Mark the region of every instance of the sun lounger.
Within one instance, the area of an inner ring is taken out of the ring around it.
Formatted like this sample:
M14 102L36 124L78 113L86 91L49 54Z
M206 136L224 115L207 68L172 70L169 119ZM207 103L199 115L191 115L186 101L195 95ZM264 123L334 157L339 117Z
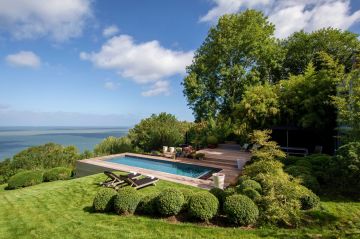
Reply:
M142 175L138 173L131 173L127 175L119 175L119 176L109 171L104 171L104 174L108 177L104 182L100 183L101 186L110 187L114 187L114 188L121 184L125 183L125 179L129 178L134 179L138 178Z
M157 184L155 183L160 179L153 177L146 177L141 179L137 179L129 178L125 179L126 183L130 184L128 185L135 188L136 189L140 189L147 186L153 185Z

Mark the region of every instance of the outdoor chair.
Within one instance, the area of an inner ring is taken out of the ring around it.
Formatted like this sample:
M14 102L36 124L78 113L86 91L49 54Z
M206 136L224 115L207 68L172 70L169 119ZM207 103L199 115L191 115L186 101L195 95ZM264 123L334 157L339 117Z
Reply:
M155 178L149 177L144 177L146 178L136 179L130 178L126 178L125 181L128 185L135 188L135 189L139 189L143 188L147 186L154 185L159 181L159 179L154 177Z
M104 173L107 177L107 179L103 182L100 183L100 185L106 187L110 187L114 188L121 184L125 183L125 179L129 178L134 179L138 178L142 175L138 173L131 173L127 175L119 175L119 176L109 171L104 171Z

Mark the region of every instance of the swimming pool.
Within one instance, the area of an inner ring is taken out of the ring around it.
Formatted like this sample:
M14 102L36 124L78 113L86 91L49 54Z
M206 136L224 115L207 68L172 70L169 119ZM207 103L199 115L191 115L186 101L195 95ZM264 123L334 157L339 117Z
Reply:
M177 162L173 162L142 157L137 157L125 155L125 156L113 158L106 160L106 161L114 163L120 164L137 167L147 169L159 171L167 173L173 174L195 178L199 178L207 174L214 172L218 172L220 170L215 168L186 164Z

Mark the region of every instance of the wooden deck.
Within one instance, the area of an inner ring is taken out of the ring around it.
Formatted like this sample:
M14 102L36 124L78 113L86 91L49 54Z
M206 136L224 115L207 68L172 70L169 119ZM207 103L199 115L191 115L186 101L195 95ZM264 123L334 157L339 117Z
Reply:
M162 157L134 154L130 153L113 155L82 160L77 161L76 172L77 177L85 176L102 172L106 170L114 170L126 172L137 172L143 174L143 175L154 176L160 179L207 189L213 188L213 182L211 177L207 179L201 179L182 176L136 167L114 163L104 160L127 155L161 160L174 162L217 168L220 172L225 174L225 185L227 186L236 182L238 177L241 173L241 169L236 168L236 160L239 159L245 163L250 157L249 153L243 153L239 151L219 148L217 149L207 149L199 151L205 154L205 160L199 160L184 158L170 159Z

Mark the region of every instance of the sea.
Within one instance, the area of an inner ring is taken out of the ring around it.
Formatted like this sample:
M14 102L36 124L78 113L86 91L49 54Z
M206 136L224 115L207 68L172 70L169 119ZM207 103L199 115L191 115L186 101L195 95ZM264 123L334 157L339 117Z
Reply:
M129 127L55 127L30 127L20 126L18 127L0 127L0 161L4 160L29 147L44 144L50 142L58 143L65 146L72 145L76 146L82 153L85 149L92 150L96 144L100 142L105 138L111 136L120 137L125 135L128 133Z

